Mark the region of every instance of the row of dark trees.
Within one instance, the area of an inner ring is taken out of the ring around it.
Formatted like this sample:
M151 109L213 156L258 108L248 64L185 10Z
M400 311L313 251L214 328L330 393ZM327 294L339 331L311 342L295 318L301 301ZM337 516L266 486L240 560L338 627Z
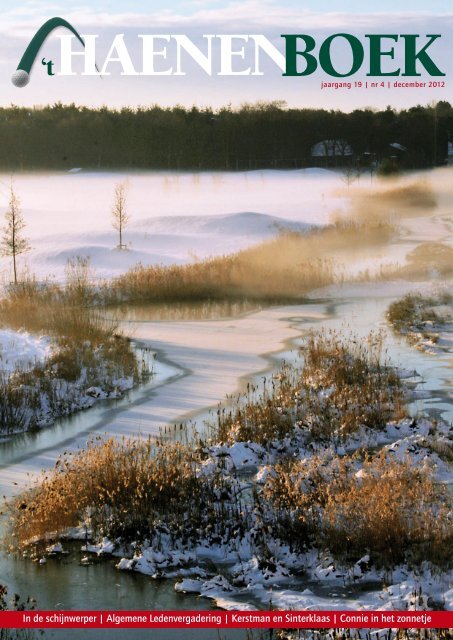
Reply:
M363 156L381 159L390 156L389 145L395 142L407 148L400 161L407 168L427 167L444 163L447 156L447 143L453 132L453 108L447 101L398 111L389 107L385 110L361 109L346 113L321 109L290 109L276 102L244 106L237 110L227 107L218 110L180 107L168 108L153 106L145 108L114 110L106 108L95 109L61 104L34 109L14 107L0 108L0 168L12 171L23 169L116 168L161 169L239 169L303 167L312 165L311 149L314 144L324 139L341 139L347 141L354 151L355 160Z

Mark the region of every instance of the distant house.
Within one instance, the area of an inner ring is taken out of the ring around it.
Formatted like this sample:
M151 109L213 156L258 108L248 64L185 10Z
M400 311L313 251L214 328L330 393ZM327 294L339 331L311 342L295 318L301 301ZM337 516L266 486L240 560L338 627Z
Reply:
M393 168L398 168L403 160L407 151L407 147L397 142L393 142L388 144L388 151L386 157L392 164Z
M319 164L328 165L344 164L347 160L348 164L354 154L352 148L348 142L342 139L327 139L318 142L311 147L311 157L316 160Z
M312 157L319 158L323 158L330 157L328 158L343 157L350 157L354 154L352 148L347 141L340 139L327 139L319 142L312 146L311 151Z

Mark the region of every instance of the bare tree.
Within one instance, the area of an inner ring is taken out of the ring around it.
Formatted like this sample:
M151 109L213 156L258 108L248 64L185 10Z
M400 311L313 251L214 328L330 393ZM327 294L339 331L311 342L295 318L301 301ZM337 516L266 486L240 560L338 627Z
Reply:
M10 197L7 210L5 214L6 223L3 229L3 237L0 244L0 252L3 257L12 257L13 263L14 284L17 284L17 257L22 254L28 252L31 248L26 238L23 237L22 232L26 225L25 221L22 215L20 207L20 201L16 194L12 185L10 186Z
M343 182L347 185L348 191L349 191L351 185L354 181L358 179L359 174L356 168L352 165L349 164L342 168L342 178Z
M114 196L114 202L112 210L112 215L113 219L112 224L113 228L119 233L119 240L118 249L125 249L126 245L123 242L123 233L129 222L129 217L127 213L127 205L126 196L127 184L124 182L120 182L115 185Z

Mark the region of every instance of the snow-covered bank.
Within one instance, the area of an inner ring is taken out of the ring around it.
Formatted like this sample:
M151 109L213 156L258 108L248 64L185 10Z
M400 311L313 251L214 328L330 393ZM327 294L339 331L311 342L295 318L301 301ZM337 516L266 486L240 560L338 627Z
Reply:
M453 353L453 287L450 287L423 295L419 292L408 294L391 304L388 311L388 318L394 329L407 339L412 345L421 350L432 354Z
M48 337L34 335L24 331L16 331L8 329L0 329L0 370L3 374L8 375L17 369L25 371L31 369L37 364L43 363L50 355L52 351L51 341Z
M41 303L42 318L37 319L39 304L28 291L25 296L26 304L14 297L2 299L1 317L3 322L10 320L12 325L48 328L49 335L41 336L21 330L4 329L0 330L0 439L8 438L21 433L51 425L55 420L92 406L97 400L120 397L137 383L145 380L150 374L150 357L146 351L134 351L129 340L115 333L106 321L103 326L81 308L77 310L76 330L69 322L74 318L73 309L54 302L54 306L47 300ZM65 314L66 323L60 319Z
M453 353L453 322L439 324L426 322L423 333L417 331L414 336L417 341L417 347L429 353L435 353L446 352Z

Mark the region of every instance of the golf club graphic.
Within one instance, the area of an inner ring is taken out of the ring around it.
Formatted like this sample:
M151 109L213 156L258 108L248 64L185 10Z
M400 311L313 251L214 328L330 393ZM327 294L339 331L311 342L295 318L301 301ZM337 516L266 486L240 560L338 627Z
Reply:
M17 87L23 87L28 84L32 67L41 47L48 36L53 30L59 27L64 27L73 33L82 45L85 47L84 41L75 28L67 21L59 17L55 17L44 23L31 40L20 61L15 72L12 74L12 83Z

